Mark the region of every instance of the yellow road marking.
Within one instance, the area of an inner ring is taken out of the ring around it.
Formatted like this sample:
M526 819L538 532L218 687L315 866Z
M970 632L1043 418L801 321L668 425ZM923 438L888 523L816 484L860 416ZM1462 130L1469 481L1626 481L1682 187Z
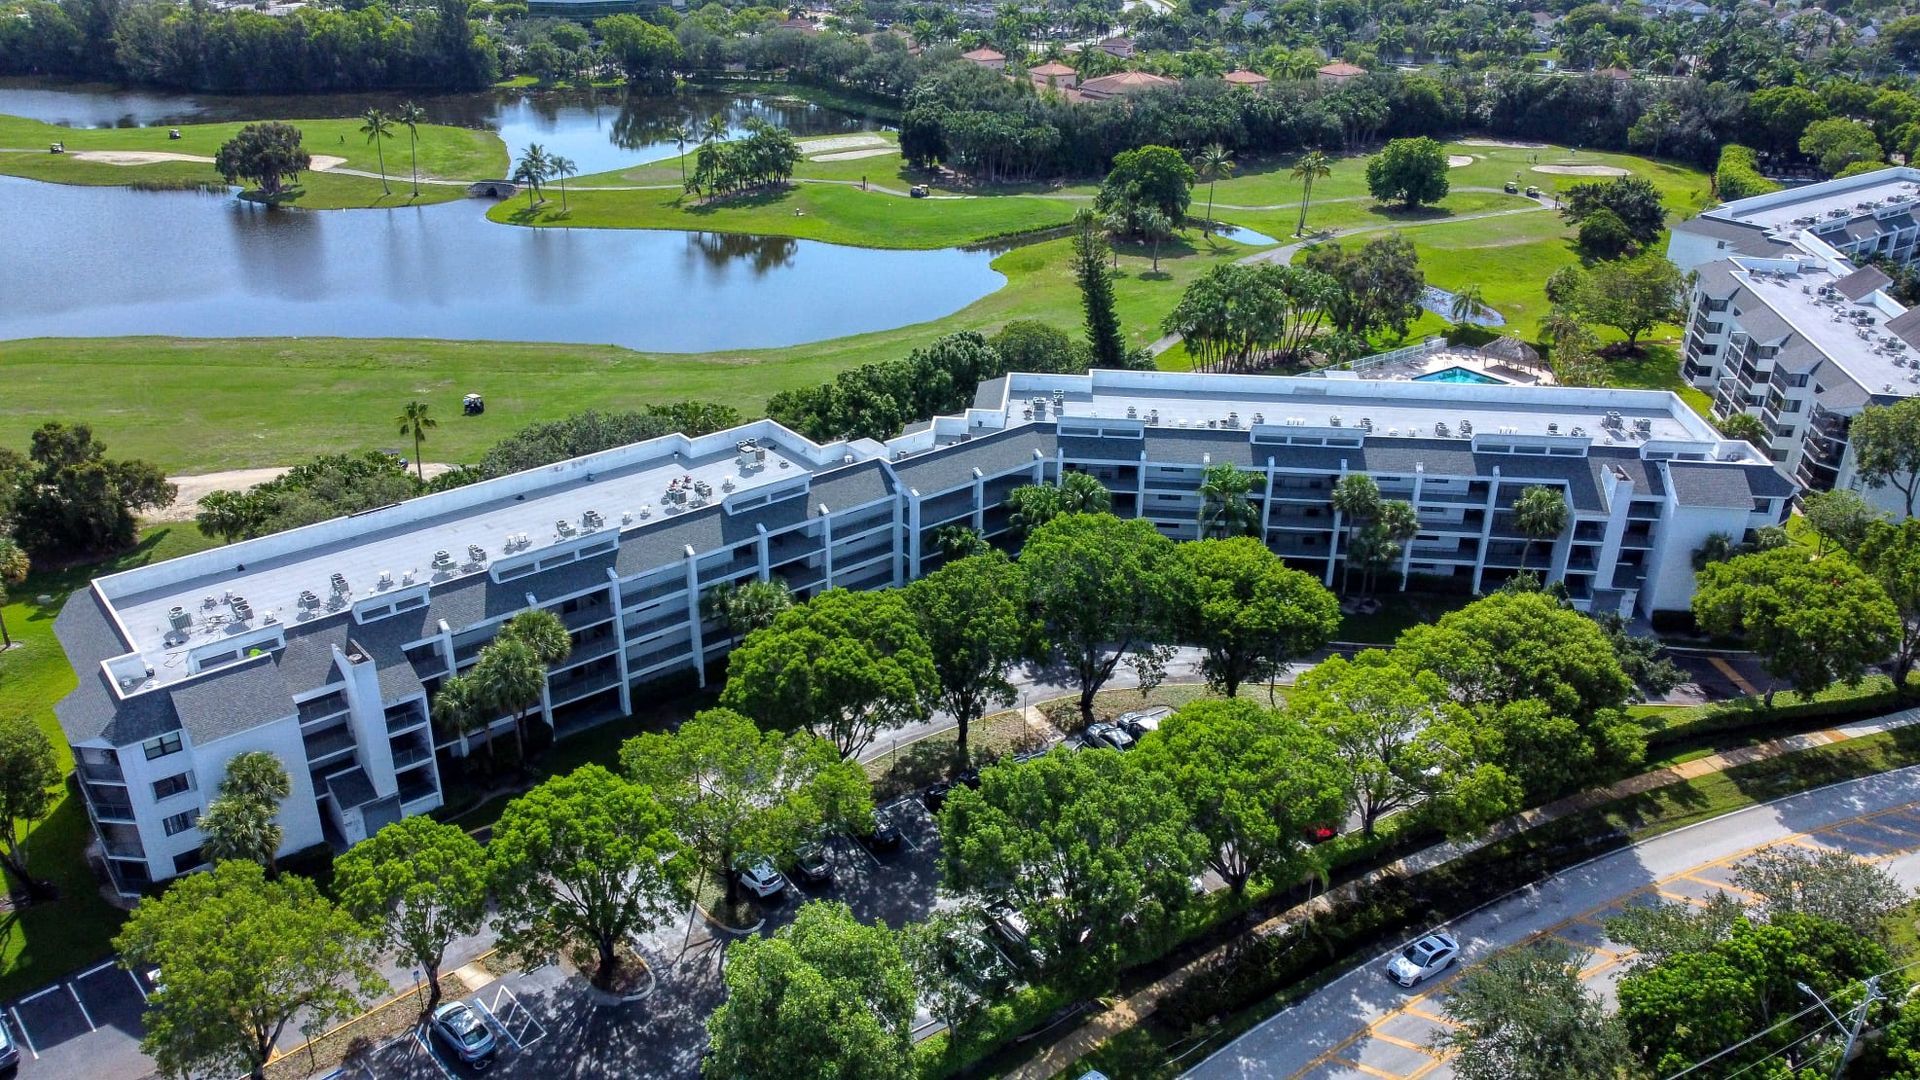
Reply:
M1326 1063L1339 1065L1358 1070L1372 1076L1379 1077L1383 1080L1410 1080L1401 1074L1390 1072L1349 1059L1336 1057L1331 1059Z
M1370 1031L1370 1036L1386 1043L1433 1056L1437 1056L1431 1047L1385 1033L1376 1028Z
M1710 664L1745 694L1749 696L1756 695L1760 692L1745 679L1728 663L1722 657L1714 656L1709 658Z

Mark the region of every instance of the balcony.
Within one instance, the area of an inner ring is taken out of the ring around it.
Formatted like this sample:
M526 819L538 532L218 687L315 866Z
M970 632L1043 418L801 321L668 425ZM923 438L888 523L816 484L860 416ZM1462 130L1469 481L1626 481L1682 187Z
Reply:
M136 819L131 804L125 801L98 799L90 795L88 800L96 820L104 822L114 822L135 823Z
M433 755L431 749L418 742L417 741L393 747L392 754L395 771L400 771L423 763L431 759Z
M133 829L116 826L100 830L100 839L103 849L110 858L139 860L144 861L146 856L137 834Z
M300 703L297 707L299 722L303 725L319 722L346 713L349 707L345 695L339 691L320 698Z
M90 782L114 784L125 786L126 782L124 775L117 761L88 761L83 759L76 762L76 770L82 778Z
M401 804L407 806L439 795L439 790L425 773L416 774L420 779L413 781L401 783L398 788L398 797Z
M605 601L564 613L557 612L563 624L570 631L580 630L611 619L614 613L611 605Z
M387 727L390 735L401 733L426 724L427 715L423 707L415 702L407 705L389 708L386 713Z
M309 764L314 764L351 750L358 744L350 726L345 724L308 735L304 741Z

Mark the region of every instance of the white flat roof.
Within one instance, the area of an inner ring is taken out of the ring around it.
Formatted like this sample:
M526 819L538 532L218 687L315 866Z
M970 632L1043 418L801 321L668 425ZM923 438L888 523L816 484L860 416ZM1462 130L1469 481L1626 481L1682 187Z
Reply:
M1909 210L1920 206L1920 169L1896 167L1848 178L1807 185L1727 203L1707 211L1700 216L1755 225L1772 232L1870 216L1877 210L1860 207L1862 203L1879 202L1889 204L1878 209L1882 212L1904 206ZM1817 224L1796 227L1796 220L1809 217L1817 219Z
M1794 331L1815 347L1869 393L1920 393L1920 353L1884 328L1888 320L1905 310L1878 291L1855 303L1841 296L1821 297L1820 288L1833 285L1840 278L1826 267L1799 263L1798 273L1783 276L1757 269L1785 265L1775 260L1734 259L1733 277L1790 325ZM1858 325L1852 317L1862 312L1876 320L1870 328Z

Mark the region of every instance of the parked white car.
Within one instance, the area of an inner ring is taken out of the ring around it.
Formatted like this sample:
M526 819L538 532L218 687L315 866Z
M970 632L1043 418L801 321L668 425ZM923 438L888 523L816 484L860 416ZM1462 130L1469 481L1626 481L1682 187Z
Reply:
M1443 931L1436 931L1420 938L1406 946L1387 964L1386 973L1403 987L1412 987L1441 972L1456 962L1460 954L1460 945L1451 935Z
M786 878L765 859L754 858L741 861L738 876L740 884L763 900L779 895L786 890L788 883Z
M1123 728L1113 723L1093 723L1085 729L1084 738L1087 746L1097 748L1108 748L1120 751L1130 750L1134 744L1134 737Z

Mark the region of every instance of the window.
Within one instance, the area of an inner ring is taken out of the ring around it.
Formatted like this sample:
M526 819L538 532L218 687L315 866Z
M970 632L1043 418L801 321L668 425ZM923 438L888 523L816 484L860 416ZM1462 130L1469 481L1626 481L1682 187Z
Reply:
M204 864L206 860L202 848L197 847L174 857L174 869L176 874L183 874Z
M173 732L147 741L143 744L146 760L152 760L178 752L183 748L181 735L177 732Z
M191 790L192 786L191 773L181 773L161 779L153 784L154 797L156 801L170 797L177 794Z
M198 807L169 816L163 820L163 828L166 835L171 836L181 833L194 826L200 814Z

